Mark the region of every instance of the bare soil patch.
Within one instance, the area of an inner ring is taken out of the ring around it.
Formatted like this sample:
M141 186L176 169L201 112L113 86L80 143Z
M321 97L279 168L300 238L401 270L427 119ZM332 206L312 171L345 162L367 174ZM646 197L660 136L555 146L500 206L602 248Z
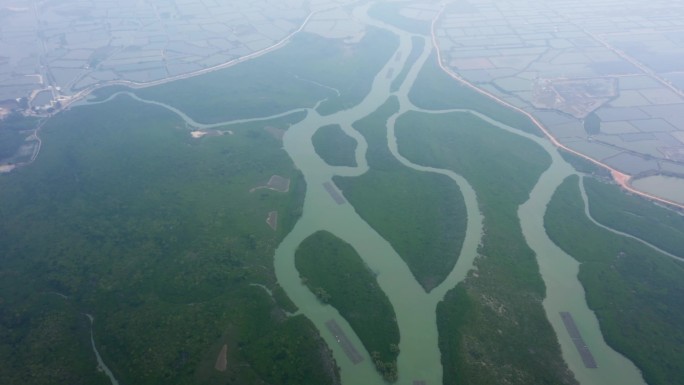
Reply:
M278 211L272 211L271 212L270 211L266 220L267 223L274 231L277 230Z
M227 348L228 350L227 344L224 344L221 350L220 351L216 361L215 368L217 371L224 372L227 370Z
M226 134L231 135L233 135L233 131L229 130L224 131L216 130L194 130L196 131L191 131L191 136L194 138L200 138L206 136L210 137L217 136L222 136Z
M275 138L281 141L282 141L283 137L285 133L285 130L271 126L267 126L263 128Z
M289 191L290 183L290 179L277 175L272 175L266 185L255 187L250 190L251 193L259 189L265 189L263 188L269 189L280 192L284 192L284 193Z

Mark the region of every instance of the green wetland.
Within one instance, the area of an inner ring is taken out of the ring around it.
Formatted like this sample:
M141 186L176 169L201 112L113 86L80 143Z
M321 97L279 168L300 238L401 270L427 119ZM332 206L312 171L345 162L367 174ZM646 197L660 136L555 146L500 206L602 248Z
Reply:
M408 113L397 121L397 134L399 150L409 159L420 164L451 169L470 181L477 194L484 220L484 234L475 264L477 271L448 294L438 307L438 324L446 384L469 383L486 384L498 381L523 384L551 382L556 383L574 383L572 375L565 367L552 329L545 316L541 303L544 293L544 286L532 251L525 243L517 217L517 207L527 199L530 190L549 163L548 155L532 142L510 133L501 132L472 115L463 113L440 114ZM517 347L525 345L524 351ZM508 179L501 175L512 175ZM483 372L482 366L489 368Z
M444 281L455 265L465 236L466 217L465 206L458 186L447 176L416 171L402 165L391 153L387 146L385 125L389 116L395 113L398 106L395 98L390 100L372 114L354 124L354 128L361 132L368 144L368 171L359 177L337 177L333 179L364 220L390 242L426 291L430 291ZM425 231L432 228L438 231Z
M121 95L108 103L76 108L49 121L41 133L47 144L34 164L0 180L2 200L2 264L3 284L12 287L22 299L3 296L2 322L4 367L9 369L8 384L33 375L38 383L91 383L96 365L87 337L85 312L94 315L94 331L100 354L122 383L164 383L251 381L261 378L278 378L280 383L335 383L334 365L315 329L303 316L285 317L289 302L278 302L255 283L279 291L269 262L276 246L299 217L306 184L276 140L259 125L232 129L235 134L193 140L178 117L159 107L146 105ZM274 173L291 179L290 190L284 193L263 189L249 193L250 188L263 185ZM230 370L221 373L212 368L223 343L230 345ZM275 232L264 223L268 211L279 212L279 227ZM273 372L274 362L283 366ZM59 354L28 354L21 351Z
M374 274L364 263L352 247L329 232L320 231L307 238L297 249L295 262L303 282L324 303L328 303L337 309L350 324L363 343L365 348L370 352L376 367L387 381L392 382L397 380L396 359L399 352L399 332L395 319L395 315L391 304L378 285Z
M580 262L579 277L587 291L587 300L590 307L595 310L607 340L616 349L634 360L649 384L683 384L681 374L684 369L682 361L684 333L681 326L684 321L684 289L681 284L684 279L684 263L666 256L636 240L619 235L593 224L584 214L584 204L577 178L573 177L566 180L555 193L545 217L545 225L550 237L563 249ZM601 205L607 214L621 215L610 202L619 207L628 197L622 197L620 191L599 184L595 181L588 180L583 184L608 196L594 196L594 205ZM647 201L648 206L634 202L637 210L656 210L665 218L676 219ZM629 229L646 232L659 230L646 222L640 226L636 224Z
M588 178L580 187L575 171L525 117L454 81L438 67L427 22L412 22L393 5L354 5L354 19L369 28L357 44L301 32L282 48L236 66L200 76L147 88L104 87L88 102L49 118L40 134L44 146L35 162L0 176L0 374L3 384L189 384L384 384L388 382L438 384L681 384L682 263L647 246L645 241L673 254L680 253L681 216ZM599 366L595 370L584 367L558 312L570 312ZM354 364L326 324L334 321L362 359Z
M587 195L590 213L595 220L611 228L634 236L652 244L663 250L684 259L684 216L678 213L656 205L642 198L621 193L618 187L614 185L602 183L594 179L585 179L583 184Z

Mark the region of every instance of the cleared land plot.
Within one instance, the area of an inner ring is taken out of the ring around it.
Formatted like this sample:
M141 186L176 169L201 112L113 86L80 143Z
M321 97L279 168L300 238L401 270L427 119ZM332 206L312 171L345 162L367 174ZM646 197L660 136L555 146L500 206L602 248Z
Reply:
M289 191L290 185L290 179L277 175L272 175L269 179L266 185L261 186L253 188L249 191L252 192L261 189L268 189L284 193Z
M678 177L672 177L664 175L656 175L652 176L649 176L632 181L633 186L642 190L643 191L660 196L677 203L684 204L684 178Z
M282 141L284 135L286 131L284 129L278 128L271 126L266 126L264 129L275 138L281 141Z
M537 81L535 85L532 102L535 107L542 109L552 109L561 111L569 114L579 119L585 118L589 113L598 108L617 94L617 81L613 79L595 78L597 79L567 80L554 80L548 79Z
M266 220L267 224L274 230L278 230L277 229L278 211L270 211Z
M215 367L216 370L221 372L225 372L227 368L227 351L228 347L227 344L224 344L219 353L216 360Z

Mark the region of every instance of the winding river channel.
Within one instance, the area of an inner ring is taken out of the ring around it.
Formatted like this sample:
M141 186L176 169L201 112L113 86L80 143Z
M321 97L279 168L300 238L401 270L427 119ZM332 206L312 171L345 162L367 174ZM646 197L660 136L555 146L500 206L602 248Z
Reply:
M430 56L434 48L428 36L414 35L369 17L369 4L355 7L354 18L362 23L389 31L399 38L399 47L374 79L371 90L362 102L352 108L322 117L315 108L294 110L275 116L205 125L195 122L181 111L162 103L140 99L129 93L125 93L140 101L162 106L176 113L192 127L207 129L240 122L270 119L298 111L307 111L306 118L288 129L283 138L284 148L306 180L307 188L302 217L276 250L275 269L278 281L303 314L314 323L330 347L341 370L342 382L346 385L385 384L355 333L334 308L323 304L301 283L294 261L295 250L305 238L319 230L329 231L353 246L364 261L377 275L378 282L394 307L401 336L398 364L400 384L410 384L418 380L430 385L442 384L442 376L436 319L436 307L447 291L460 282L472 268L482 234L483 222L475 191L463 177L453 172L414 164L401 155L394 132L394 123L399 116L408 111L431 113L469 112L503 130L525 137L543 147L552 158L552 165L543 173L526 203L520 206L518 214L525 239L536 254L541 274L546 285L546 299L542 302L548 318L558 337L564 359L582 385L620 384L625 385L645 384L640 372L630 361L607 346L600 331L595 314L587 307L584 290L577 278L579 264L555 245L548 237L543 226L544 213L553 193L564 179L576 172L562 159L554 146L546 140L517 130L471 110L430 111L415 107L408 98L408 93L422 66ZM423 290L393 247L362 219L349 203L338 204L324 187L335 176L360 176L368 170L366 159L367 144L363 136L352 127L353 123L372 113L392 96L396 96L400 104L399 111L389 119L387 127L388 145L392 153L403 165L419 171L443 174L451 178L459 187L464 197L467 210L467 233L457 264L444 282L428 294ZM357 141L356 167L337 167L328 165L315 152L311 138L319 127L338 123L346 133ZM596 359L599 368L586 368L560 316L559 312L570 312L588 347ZM325 322L334 319L365 359L359 364L352 364L333 334L326 328ZM412 38L423 39L423 50L415 63L406 63L414 44ZM406 64L412 66L399 89L392 94L390 85Z
M331 348L340 367L344 384L382 384L383 380L375 371L367 352L361 352L365 359L361 364L353 365L331 333L326 330L325 322L334 318L357 348L363 347L354 332L333 307L321 304L300 281L294 262L295 249L306 237L319 230L327 230L352 245L370 268L378 273L378 282L394 306L401 335L401 353L398 360L400 383L408 384L418 380L431 384L442 384L442 371L437 340L436 306L446 292L462 280L472 267L482 232L482 217L479 211L475 192L465 179L450 171L415 165L400 155L394 134L394 124L398 116L410 110L431 113L443 113L416 108L408 99L408 93L420 69L430 55L433 46L427 37L414 35L370 18L367 13L368 6L357 7L353 15L358 21L393 32L401 40L397 51L376 76L370 92L362 102L353 108L323 117L311 108L305 120L289 128L284 138L284 148L304 175L308 187L302 217L277 249L275 257L276 272L279 282L303 313L313 321ZM322 186L336 175L351 176L363 174L368 168L365 158L367 143L351 124L379 108L392 95L397 96L401 109L388 120L388 144L393 155L403 164L418 171L439 173L450 177L460 187L465 199L468 218L468 229L459 260L447 279L429 294L417 283L406 265L392 247L358 215L350 204L337 204ZM644 384L641 374L631 362L607 346L601 334L596 317L586 304L584 291L577 278L578 263L552 243L544 230L543 215L554 191L563 180L574 172L548 141L516 130L473 111L468 111L502 129L535 141L549 153L553 160L551 167L542 175L526 203L518 211L525 238L536 253L547 291L544 307L561 345L564 359L583 385L612 383L629 384ZM310 138L318 128L329 124L338 124L359 143L356 154L357 167L333 167L326 164L315 152ZM570 312L598 364L598 368L589 369L585 367L559 315L562 310ZM400 73L412 48L412 37L424 38L423 51L412 67L399 90L392 94L389 89L394 77L386 75Z

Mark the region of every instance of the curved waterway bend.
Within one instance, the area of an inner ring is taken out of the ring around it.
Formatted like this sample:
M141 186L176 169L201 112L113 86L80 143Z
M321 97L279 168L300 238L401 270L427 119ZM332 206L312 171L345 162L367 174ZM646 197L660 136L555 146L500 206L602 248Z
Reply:
M333 307L322 304L301 282L294 263L294 251L306 237L319 230L327 230L352 245L370 268L378 273L378 282L394 306L401 335L401 353L398 360L399 384L422 380L431 385L442 383L442 370L437 338L436 305L448 290L462 280L471 268L481 238L482 222L475 192L464 178L450 171L414 164L400 155L394 133L394 124L398 116L410 110L428 113L468 112L502 129L528 138L541 145L552 157L552 165L542 176L532 192L528 201L519 208L519 215L524 236L537 255L541 273L547 288L544 308L560 342L564 358L582 385L613 383L644 385L641 375L631 362L608 347L604 342L594 313L587 307L582 286L577 279L578 263L552 243L543 228L543 214L552 194L565 177L574 173L552 145L544 140L514 129L471 110L430 111L418 108L410 103L407 95L421 67L429 57L432 47L426 37L410 34L370 18L367 14L369 4L355 9L354 17L361 22L388 30L399 37L399 48L374 79L371 91L361 103L353 108L322 117L314 108L293 110L273 116L208 124L198 123L176 108L159 102L143 99L124 91L111 96L107 101L122 92L142 102L155 104L173 111L189 125L201 129L275 118L299 111L308 111L305 119L289 128L283 139L284 147L307 181L307 190L302 217L278 247L275 257L275 268L278 281L303 314L313 321L330 347L341 369L343 384L385 384L374 368L368 354L352 329ZM465 241L457 264L446 280L428 295L417 282L406 265L389 243L359 217L350 204L337 205L322 185L336 176L356 176L368 171L366 157L367 143L361 134L352 128L352 124L378 109L391 95L397 96L401 109L388 120L388 145L394 156L404 165L419 171L439 173L448 176L458 184L464 197L468 216L468 226ZM319 127L338 123L346 133L357 140L356 157L358 167L330 167L315 152L310 138ZM597 369L585 368L560 318L559 311L570 311L599 365ZM353 365L324 323L331 319L335 320L364 358L361 364ZM399 90L393 94L389 93L391 83L404 66L411 50L414 35L425 39L424 50L413 65Z
M558 151L550 142L532 135L516 132L534 141L544 148L551 157L552 161L551 165L541 176L531 193L528 201L519 207L518 214L525 239L536 254L541 274L546 286L546 296L543 303L547 316L558 337L564 359L582 385L598 385L609 384L642 385L646 384L638 368L628 359L608 346L603 337L595 313L587 306L584 288L578 279L579 263L550 240L544 228L544 214L553 194L566 177L576 173L571 166L563 160ZM596 361L598 368L586 368L560 316L560 312L570 312L584 340ZM500 127L513 131L512 129L497 122ZM480 116L491 123L486 117Z
M428 57L430 44L413 66L399 91L400 111L388 121L388 143L392 152L403 164L416 170L441 173L456 181L464 194L469 217L467 236L459 263L443 285L428 295L419 287L404 264L387 242L357 216L349 205L336 205L320 186L331 179L330 169L311 167L320 161L308 144L311 136L322 125L343 122L344 129L351 130L350 121L361 119L381 105L391 80L381 75L394 68L390 61L376 77L371 93L359 106L327 117L313 113L303 122L291 128L285 136L285 148L305 175L309 187L303 216L291 234L283 241L276 254L276 271L281 284L299 307L322 331L325 320L333 318L342 324L355 345L361 346L355 335L333 308L321 305L311 293L299 282L294 264L294 252L301 241L317 230L328 230L351 244L372 269L379 272L378 281L395 308L401 335L401 352L398 364L402 384L417 379L432 384L442 383L435 319L435 305L445 292L463 278L470 267L480 238L482 222L474 191L462 177L448 171L415 165L399 155L394 134L394 123L400 114L409 110L428 112L415 107L408 101L407 94L416 77L420 67ZM552 165L541 177L526 203L519 208L519 216L525 238L537 255L541 273L547 288L547 296L543 304L548 317L558 336L564 358L579 381L585 385L612 383L616 381L622 384L644 384L641 374L631 362L607 346L600 331L595 315L587 306L583 288L577 278L579 264L561 250L548 238L543 225L543 214L553 193L565 177L574 173L552 145L546 141L511 128L473 111L460 111L469 112L502 129L526 137L542 146L552 157ZM599 365L597 369L586 369L560 317L560 311L570 311ZM342 368L343 383L377 383L377 374L369 376L369 364L352 366L328 333L323 332ZM366 14L358 11L354 14L362 21L391 31L399 36L401 57L408 57L411 35L369 19Z
M401 353L399 357L399 374L401 383L410 383L414 380L422 380L429 384L441 384L442 372L437 338L435 304L416 281L404 262L388 243L359 216L350 204L337 204L322 186L336 175L360 174L367 170L365 159L366 140L351 127L354 122L374 112L388 99L392 77L386 77L387 72L399 74L412 48L411 34L398 34L399 40L398 54L393 55L373 81L371 91L361 103L350 109L326 116L321 116L315 111L310 111L305 120L289 128L283 139L285 149L303 174L307 184L307 190L302 217L276 250L275 267L279 283L299 308L319 329L331 348L341 369L342 381L346 384L383 384L384 382L374 368L371 360L355 333L333 307L321 304L301 282L293 259L297 247L307 237L318 230L327 230L352 245L370 269L376 272L379 285L387 295L394 307L401 336ZM356 138L362 151L357 151L357 161L360 166L352 170L345 170L328 166L317 155L311 143L311 137L318 128L330 124L339 124L344 131ZM325 321L335 319L365 359L361 364L353 365L332 335L326 330ZM364 22L368 20L363 11L354 14Z
M460 176L446 173L442 170L416 165L401 156L397 147L394 125L397 119L402 113L412 110L433 113L446 113L451 112L470 113L501 129L526 138L542 146L551 157L552 161L550 168L545 171L531 193L527 202L520 206L518 214L525 239L536 254L541 274L546 286L546 297L543 303L546 314L558 337L564 359L582 385L597 385L613 383L641 385L645 384L640 372L633 363L607 345L604 340L594 313L587 306L583 287L577 278L579 263L559 248L547 236L543 222L544 214L554 192L566 177L576 173L571 166L563 160L555 147L545 140L513 128L472 110L425 111L413 106L407 96L409 88L405 83L399 92L400 111L388 120L388 142L392 152L404 165L418 170L443 173L458 181L465 197L469 217L475 209L470 207L477 201L469 199L472 189L466 181L459 181ZM570 312L598 364L598 368L586 368L560 317L562 311ZM457 268L452 273L456 283L462 279L463 271ZM468 223L470 229L472 217ZM446 290L454 286L450 284ZM472 264L470 260L464 263Z
M631 234L620 231L613 228L605 225L596 220L591 214L589 204L589 199L587 195L584 183L584 178L580 178L580 189L583 200L584 206L584 210L585 214L589 219L593 223L597 226L609 231L615 234L633 239L643 244L664 255L679 261L684 261L684 256L678 256L662 249L638 237Z
M90 334L90 339L92 348L97 360L98 366L97 368L105 373L105 374L109 379L112 385L119 385L119 383L111 371L104 362L101 357L96 347L94 339L93 331L93 327L94 317L88 313L84 315L89 319L91 327Z
M589 309L586 302L584 289L578 279L579 263L555 245L546 234L543 221L544 214L554 192L566 177L575 173L571 166L563 160L555 147L546 140L520 131L472 110L432 111L425 111L412 104L408 98L408 94L421 66L417 65L413 68L398 93L400 110L388 120L388 144L394 156L403 164L416 170L440 173L449 176L457 182L464 195L469 217L465 248L472 247L468 240L473 235L472 226L476 226L481 231L482 222L474 192L466 180L452 172L414 164L400 155L397 145L395 131L395 120L404 113L411 110L430 113L463 112L470 113L501 129L536 142L551 156L551 166L543 173L530 195L528 201L519 207L518 214L525 239L536 254L541 274L546 286L546 297L543 303L546 314L559 340L564 359L582 385L597 385L609 383L644 385L645 382L640 372L631 361L608 346L603 338L594 312ZM570 312L598 364L598 368L586 368L560 316L561 311ZM463 278L467 272L466 266L472 266L472 258L463 259L463 253L447 284L440 287L444 292L439 293L440 297ZM417 63L423 63L425 59L422 55ZM479 218L473 219L473 212Z
M446 280L429 294L425 293L400 257L384 239L362 220L350 205L337 205L320 186L336 175L338 170L322 166L310 143L310 137L323 125L337 123L350 135L355 134L352 123L372 113L388 99L390 87L394 78L385 76L389 73L399 74L407 61L395 58L408 58L412 48L412 36L367 18L366 8L356 8L355 17L365 23L390 30L400 38L399 50L374 79L371 91L364 101L355 107L330 116L320 116L312 110L305 121L290 128L284 137L284 146L305 177L308 187L303 216L293 231L283 242L276 252L276 274L281 285L300 308L320 329L335 351L335 356L342 369L343 382L352 384L382 382L364 351L366 362L360 365L352 365L322 326L327 320L334 319L344 327L345 333L353 337L353 343L359 348L363 347L353 332L332 307L322 305L300 282L294 264L294 252L303 239L317 230L327 230L351 244L370 268L378 273L378 282L393 304L401 336L401 353L398 359L399 375L403 384L419 379L429 384L439 384L443 381L436 325L436 305L446 292L465 276L472 265L481 236L482 220L478 210L474 192L463 178L449 171L411 166L422 171L437 172L451 177L461 188L468 202L468 230L458 263ZM405 79L404 94L409 89L423 64L430 55L430 46L424 36L423 51ZM358 136L360 148L367 148L364 137Z

